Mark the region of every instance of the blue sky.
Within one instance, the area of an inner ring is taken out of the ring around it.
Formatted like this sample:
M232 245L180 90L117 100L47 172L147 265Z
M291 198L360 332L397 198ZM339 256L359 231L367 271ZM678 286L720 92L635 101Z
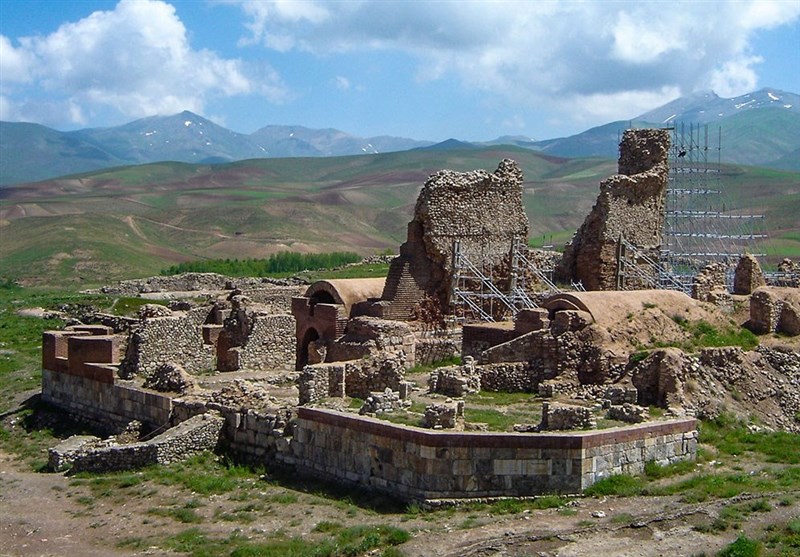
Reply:
M752 1L467 1L374 1L210 0L32 1L0 0L0 120L37 122L61 130L117 125L145 116L191 110L239 132L249 133L268 124L296 124L314 128L335 128L360 136L391 135L438 141L453 137L465 140L487 140L503 135L521 135L541 139L563 136L617 119L629 119L683 95L710 89L727 98L768 86L800 94L800 0Z

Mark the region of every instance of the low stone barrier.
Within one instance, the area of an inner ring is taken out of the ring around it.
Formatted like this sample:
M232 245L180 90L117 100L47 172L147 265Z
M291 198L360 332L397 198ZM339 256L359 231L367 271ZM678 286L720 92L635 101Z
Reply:
M695 419L668 421L597 431L565 434L543 433L484 433L435 431L397 425L367 417L362 417L324 409L300 407L291 446L293 463L298 472L325 480L356 485L389 493L402 499L415 501L512 496L529 496L547 493L578 493L604 477L620 473L641 473L649 460L664 465L677 461L695 459L697 439Z
M195 416L147 442L143 442L95 448L84 451L78 451L71 456L73 472L87 471L98 472L134 469L156 464L164 465L183 460L197 453L209 450L214 450L219 442L220 436L225 420L218 413L211 412Z

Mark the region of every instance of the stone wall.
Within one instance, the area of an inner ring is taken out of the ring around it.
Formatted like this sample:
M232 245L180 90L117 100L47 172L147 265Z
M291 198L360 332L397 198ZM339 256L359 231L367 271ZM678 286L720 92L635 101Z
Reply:
M384 318L407 320L412 318L416 304L426 295L438 299L442 308L448 308L452 271L453 241L460 240L462 252L478 265L484 262L496 266L498 273L507 260L513 237L528 239L528 220L522 204L522 172L514 161L504 159L493 174L482 170L463 173L445 170L433 174L424 185L418 197L413 220L409 223L407 241L400 247L400 255L392 261L382 297L374 310Z
M430 337L417 338L414 351L414 365L427 365L451 359L461 355L461 337L452 335L444 338Z
M291 443L293 464L298 472L325 480L356 485L389 493L405 500L427 501L441 499L539 495L545 493L578 493L598 480L613 474L624 473L639 474L649 460L662 464L695 458L697 437L695 420L663 422L600 431L566 434L456 433L399 426L370 418L305 407L299 409L294 438Z
M480 379L481 390L500 392L536 392L538 384L541 379L541 371L523 362L508 362L502 363L483 364L476 366Z
M136 279L121 281L115 286L105 286L93 292L127 296L163 292L200 292L230 290L237 288L244 290L273 290L277 293L284 289L298 288L302 281L295 279L281 279L246 277L234 278L214 273L195 273L191 272L177 275L165 276L157 276L141 279Z
M217 345L217 368L221 371L233 371L242 369L253 370L294 370L296 345L295 336L296 323L293 316L286 314L272 314L265 311L251 312L241 309L225 320L224 328L220 333Z
M143 390L125 382L109 383L46 369L42 369L42 400L63 409L67 414L78 420L90 423L101 430L114 432L122 430L130 422L134 420L140 421L152 429L161 427L170 421L171 397L162 394Z
M737 264L734 275L733 293L741 295L747 295L751 294L758 288L766 285L765 278L759 262L752 254L746 254L742 256Z
M760 287L750 296L750 318L748 326L756 333L762 333L781 332L792 336L800 335L800 292L797 288L775 287Z
M300 404L310 404L331 397L340 398L346 396L365 399L373 392L382 392L388 388L393 391L407 391L403 386L406 366L406 361L402 357L390 358L365 358L357 360L309 365L304 368L297 380Z
M208 413L192 418L168 430L149 441L91 449L73 456L72 472L90 471L97 472L125 470L154 465L165 465L183 460L195 454L215 449L219 443L220 435L225 420L218 414Z
M121 373L126 377L137 375L148 376L162 363L174 363L180 365L190 373L194 373L215 368L213 345L204 343L202 327L209 313L209 308L196 308L188 312L169 316L143 319L130 335L126 354L121 366Z
M618 253L618 241L620 237L658 259L664 216L664 206L668 171L669 131L654 129L625 130L621 143L617 174L602 182L596 204L570 242L565 246L564 255L556 270L557 279L565 282L580 281L587 290L614 290L617 285Z
M131 421L138 420L151 429L159 428L170 421L171 401L169 396L141 389L129 382L119 380L117 374L119 359L120 337L116 335L106 335L107 328L95 326L81 326L62 331L47 331L43 333L42 346L42 400L59 407L77 419L91 423L101 430L120 431Z
M580 406L550 403L544 402L542 408L542 418L540 426L540 430L562 430L585 429L594 429L597 425L594 417L590 408Z

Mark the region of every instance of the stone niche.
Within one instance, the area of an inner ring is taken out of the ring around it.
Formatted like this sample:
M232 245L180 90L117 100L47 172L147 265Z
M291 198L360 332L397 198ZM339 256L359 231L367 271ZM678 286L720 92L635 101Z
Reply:
M497 273L504 265L508 267L508 254L514 238L527 239L529 224L522 203L522 173L515 161L503 159L494 173L479 170L465 173L443 170L432 175L424 185L417 200L413 220L409 223L407 241L400 247L400 255L392 261L381 301L374 305L372 314L389 319L409 320L413 317L415 306L425 296L433 297L444 308L448 307L453 269L453 243L460 240L461 250L472 262L491 264Z
M592 210L572 239L565 247L564 255L556 270L556 279L564 282L579 281L589 290L612 290L616 288L619 253L619 241L621 237L657 260L662 237L665 197L668 174L669 131L656 129L636 129L625 131L619 148L618 173L601 183L599 196Z

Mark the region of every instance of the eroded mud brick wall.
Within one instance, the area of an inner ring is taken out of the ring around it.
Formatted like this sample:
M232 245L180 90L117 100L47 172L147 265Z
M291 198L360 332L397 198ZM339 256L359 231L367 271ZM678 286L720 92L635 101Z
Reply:
M563 281L581 281L588 290L615 290L618 259L618 241L621 236L630 243L657 258L661 244L664 219L664 206L668 175L668 156L670 141L668 130L638 129L625 131L621 142L617 174L602 182L596 204L569 244L565 246L564 256L557 270L557 279Z
M382 316L389 319L410 319L415 305L425 294L436 297L445 308L449 302L450 283L452 276L453 240L460 240L462 252L477 265L486 262L499 267L508 256L513 238L517 236L527 242L528 220L522 205L522 173L515 161L504 159L493 174L482 170L463 173L445 170L433 174L424 185L417 200L413 221L409 222L407 241L400 247L400 255L392 262L382 298Z

